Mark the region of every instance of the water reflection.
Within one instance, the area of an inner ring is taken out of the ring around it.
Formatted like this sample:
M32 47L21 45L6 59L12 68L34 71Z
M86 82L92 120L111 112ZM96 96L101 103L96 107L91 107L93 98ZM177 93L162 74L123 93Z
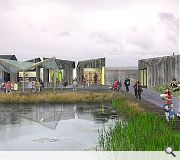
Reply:
M9 105L9 106L1 104L0 107L0 125L5 125L22 124L24 123L23 119L25 119L42 125L50 129L55 130L59 122L60 121L74 119L81 119L85 120L94 121L97 123L104 123L108 122L109 119L114 119L119 116L118 115L115 110L113 110L110 106L110 104L93 104L89 105L85 104L75 104L71 105L67 104L46 104L24 105Z
M98 138L99 136L98 131L105 126L110 127L114 125L116 121L115 119L123 118L121 115L121 117L111 108L110 104L46 104L24 105L6 105L0 104L0 150L7 151L17 151L21 150L32 151L45 150L50 151L72 151L93 150L97 144Z

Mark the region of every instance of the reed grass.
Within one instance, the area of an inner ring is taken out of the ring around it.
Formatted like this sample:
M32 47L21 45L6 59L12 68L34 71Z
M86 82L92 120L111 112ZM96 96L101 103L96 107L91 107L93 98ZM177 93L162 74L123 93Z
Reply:
M128 117L127 121L121 121L116 124L114 128L109 129L108 131L104 129L99 132L100 136L99 137L99 144L100 150L115 151L164 151L165 147L169 146L173 147L174 150L180 150L180 144L179 146L180 138L180 132L174 130L171 128L174 128L175 122L171 122L170 124L167 124L164 117L161 117L152 113L147 113L143 111L138 104L130 102L128 102L125 97L120 97L118 98L113 100L113 105L119 112L124 113L128 115Z
M6 93L1 93L0 98L0 103L23 103L27 104L34 103L41 103L45 102L54 103L70 103L85 102L89 103L90 102L106 102L111 101L112 97L112 94L110 93L99 93L81 92L49 92L31 93L15 93L15 92L8 95L4 94Z

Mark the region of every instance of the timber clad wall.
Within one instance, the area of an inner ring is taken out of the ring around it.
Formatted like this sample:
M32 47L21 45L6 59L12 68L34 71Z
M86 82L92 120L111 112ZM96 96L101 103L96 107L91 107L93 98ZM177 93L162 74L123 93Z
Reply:
M83 83L82 82L82 75L84 75L84 68L101 68L105 66L105 58L100 58L98 59L94 59L82 61L79 61L77 67L77 79L79 84Z
M63 78L64 82L68 82L68 84L72 84L73 80L73 68L75 68L75 62L74 61L70 61L66 60L56 59L56 62L59 68L59 69L63 69Z
M164 84L169 84L172 80L174 78L179 81L180 81L180 55L174 55L174 56L156 57L158 58L143 59L138 61L138 68L140 73L140 70L144 70L147 69L147 87L152 87Z
M75 63L74 61L70 61L66 60L57 59L55 60L57 65L59 69L63 69L63 80L64 82L68 82L68 84L72 84L73 80L73 68L75 68ZM48 81L49 81L49 71L48 69L44 69L45 73L44 71L44 77L45 79L43 80ZM45 60L49 58L43 58Z
M131 83L132 85L135 81L136 80L138 79L138 68L134 66L135 67L131 66L133 67L106 67L105 78L105 84L107 85L111 85L113 84L115 80L121 80L122 84L127 76L131 81Z

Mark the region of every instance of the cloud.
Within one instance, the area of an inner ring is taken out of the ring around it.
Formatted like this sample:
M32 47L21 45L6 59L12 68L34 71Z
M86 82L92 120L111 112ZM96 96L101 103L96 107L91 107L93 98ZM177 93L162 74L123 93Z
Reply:
M25 22L24 24L30 29L32 30L36 30L35 29L34 25L33 25L29 23Z
M178 39L179 25L177 0L150 0L146 1L142 0L115 0L109 1L111 0L28 0L24 1L20 0L0 0L0 53L4 53L7 51L12 50L19 58L24 57L32 58L37 56L45 56L49 57L53 54L59 58L63 58L73 60L86 59L102 57L106 57L108 65L114 65L119 66L123 64L132 65L136 64L138 58L160 56L179 51L178 50ZM8 12L13 10L16 12Z
M64 32L58 32L54 34L55 36L60 37L71 37L72 36L71 32L67 31L62 31Z
M173 29L176 33L179 29L179 19L175 17L176 16L172 13L166 12L160 12L158 15L159 18L161 23L165 23L169 28L171 31Z

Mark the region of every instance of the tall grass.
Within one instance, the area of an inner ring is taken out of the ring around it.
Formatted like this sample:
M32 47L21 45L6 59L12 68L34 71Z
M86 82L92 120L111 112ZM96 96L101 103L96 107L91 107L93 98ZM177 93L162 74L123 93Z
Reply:
M162 151L164 150L166 146L172 146L174 150L180 150L180 132L175 131L171 128L173 128L175 124L175 122L170 123L172 124L167 124L164 117L161 117L152 113L146 113L136 104L127 102L126 99L121 98L113 100L113 104L116 109L120 112L127 113L128 117L127 121L122 121L117 123L114 128L112 128L108 131L103 129L100 133L99 142L100 148L101 150L116 151L152 151Z
M111 101L112 97L113 96L109 93L98 93L80 92L58 92L50 92L32 93L15 93L15 92L8 95L4 94L6 93L1 93L0 98L0 103L41 103L45 102L56 103L69 103L86 102L104 102Z

